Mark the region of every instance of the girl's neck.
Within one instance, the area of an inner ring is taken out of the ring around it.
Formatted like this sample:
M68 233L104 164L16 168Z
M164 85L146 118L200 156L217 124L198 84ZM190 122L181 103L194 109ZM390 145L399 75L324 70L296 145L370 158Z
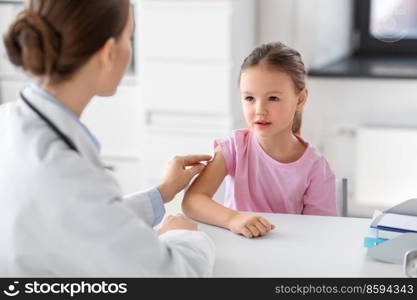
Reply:
M306 146L291 132L286 132L278 135L270 136L263 137L255 134L258 142L262 148L269 156L278 161L284 163L290 163L298 160L304 153Z

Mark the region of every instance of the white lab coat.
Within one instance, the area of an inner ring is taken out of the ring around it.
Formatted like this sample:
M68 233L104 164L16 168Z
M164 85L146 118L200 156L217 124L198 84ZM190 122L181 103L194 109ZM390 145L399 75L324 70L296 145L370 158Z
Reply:
M71 116L54 103L48 101L30 89L25 89L24 94L33 105L45 115L74 142L81 155L72 150L21 100L0 106L0 276L119 277L132 277L211 276L215 253L213 242L204 232L177 230L170 231L158 237L151 226L155 218L151 202L146 193L139 193L123 198L119 185L113 176L105 169L91 140Z

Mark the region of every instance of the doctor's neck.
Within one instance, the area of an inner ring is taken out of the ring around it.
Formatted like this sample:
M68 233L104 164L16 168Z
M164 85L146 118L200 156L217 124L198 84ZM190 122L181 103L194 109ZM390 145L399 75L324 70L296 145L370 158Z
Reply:
M40 82L40 86L47 92L53 96L64 105L68 109L76 115L80 117L85 108L90 101L93 95L86 90L82 88L78 87L70 82L65 82L58 85L45 85Z
M47 81L49 80L39 80L38 83L44 90L53 96L64 105L68 109L81 118L82 113L88 104L95 95L94 89L95 83L91 80L95 77L90 75L84 70L80 70L77 74L70 79L61 82L56 84L52 84Z

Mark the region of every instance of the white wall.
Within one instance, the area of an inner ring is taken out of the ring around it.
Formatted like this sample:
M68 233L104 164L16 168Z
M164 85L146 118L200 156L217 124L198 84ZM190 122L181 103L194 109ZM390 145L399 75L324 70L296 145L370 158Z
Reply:
M258 2L258 43L264 43L274 41L280 41L290 46L294 46L296 35L296 27L294 26L295 20L294 20L296 13L296 4L297 0L262 0Z

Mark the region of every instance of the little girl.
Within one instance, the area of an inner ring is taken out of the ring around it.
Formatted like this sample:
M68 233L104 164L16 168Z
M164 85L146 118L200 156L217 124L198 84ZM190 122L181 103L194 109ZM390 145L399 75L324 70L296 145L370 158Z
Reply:
M306 70L299 53L281 43L270 43L256 48L244 61L241 68L239 81L243 111L248 129L235 130L230 138L215 140L215 155L213 160L193 183L186 193L182 205L184 213L196 220L225 228L249 238L263 235L275 227L264 218L257 215L240 213L237 211L280 213L321 215L332 216L336 215L335 187L335 176L325 159L308 143L300 137L301 115L308 93L306 87ZM224 206L211 199L226 176L226 188Z

